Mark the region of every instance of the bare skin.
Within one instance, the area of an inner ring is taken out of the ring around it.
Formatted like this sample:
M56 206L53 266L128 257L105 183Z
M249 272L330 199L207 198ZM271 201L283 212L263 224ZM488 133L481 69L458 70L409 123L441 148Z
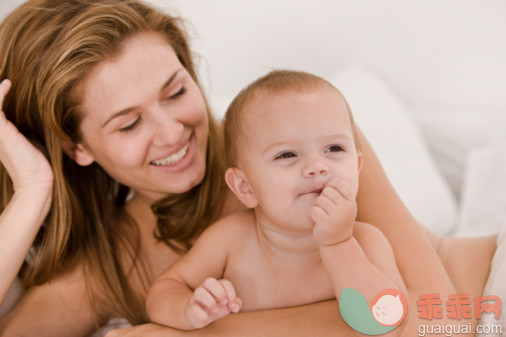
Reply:
M11 122L7 120L1 108L5 97L11 86L10 81L5 80L0 83L0 132L5 140L0 142L0 161L12 180L15 192L13 199L0 214L0 255L2 259L0 266L2 273L0 280L0 304L4 301L11 284L12 284L38 230L50 207L53 178L51 169L43 155L32 146L19 132ZM25 212L26 203L34 205L31 212ZM12 152L26 155L9 156ZM15 226L9 225L15 222ZM31 150L26 152L27 147Z
M464 238L442 237L427 231L428 237L437 253L454 286L457 293L468 293L470 298L481 296L490 272L490 264L496 249L497 234L480 237Z
M414 333L416 327L428 321L418 321L416 302L421 294L434 293L439 293L442 300L446 300L449 295L462 292L481 295L488 277L491 260L496 247L495 242L497 235L481 238L464 239L460 238L442 238L436 234L430 233L416 222L393 189L370 145L361 133L360 140L364 157L364 164L360 178L361 186L357 200L359 206L358 219L362 221L372 223L384 233L392 246L398 267L405 282L410 296L408 314L408 326L405 331L410 331ZM437 321L437 324L446 323L451 325L453 321L445 318ZM461 323L471 323L474 329L477 320L473 317L470 321Z
M416 317L416 301L419 295L424 293L439 292L442 298L458 292L468 292L472 294L481 294L489 272L490 261L495 249L495 236L479 239L440 239L436 236L429 235L419 226L399 199L388 180L376 156L362 134L360 138L364 160L358 197L358 220L369 223L377 227L385 234L393 249L399 269L410 294L410 313L404 327L405 334L409 337L419 323ZM14 310L0 321L0 331L3 336L37 335L60 336L85 336L93 331L96 323L100 324L115 316L114 311L98 303L93 308L87 299L87 288L80 268L77 267L48 284L31 288ZM253 337L260 334L278 336L336 335L336 330L344 334L351 331L339 317L335 301L300 307L233 315L210 325L197 333L201 335L228 335L247 336L248 331ZM179 259L179 255L153 238L152 231L156 222L147 203L135 197L127 206L127 210L141 226L141 245L140 259L147 264L148 272L147 278L152 280L169 266ZM9 265L13 267L8 274L15 275L40 224L39 220L47 211L46 199L50 192L50 188L44 188L44 194L32 200L22 197L23 185L16 184L17 176L13 176L17 195L9 204L10 209L32 209L35 205L40 211L34 219L27 220L27 231L21 240L25 245L15 255L20 258L12 260ZM146 325L116 332L109 336L148 335L178 336L181 332L153 325ZM1 159L4 165L10 162L17 166L11 159L21 158L18 153L28 153L8 146ZM243 209L230 194L221 216L229 214L233 211ZM23 178L18 181L30 181L33 176L45 186L53 179L50 174L37 178L41 170L27 173L30 179ZM130 278L133 288L141 295L146 291L135 278ZM26 144L15 143L31 150L35 162L43 157ZM11 223L9 213L2 213L1 225ZM102 291L97 287L92 287L100 298ZM34 196L41 190L37 189L27 194ZM97 312L95 317L91 314L93 309ZM0 131L2 137L8 134ZM7 285L1 288L8 289Z
M466 292L472 297L481 295L489 274L490 264L495 248L496 235L480 238L443 238L418 225L398 198L386 177L377 158L362 133L360 139L365 160L361 175L361 186L359 192L359 220L370 221L382 230L390 241L397 259L397 263L411 295L409 299L410 304L409 315L404 327L403 336L411 336L421 322L417 319L417 311L416 302L420 294L435 292L439 292L442 298L450 294ZM255 331L254 335L274 333L279 336L311 335L317 333L322 336L334 336L337 330L344 334L349 333L349 327L336 315L337 305L334 300L306 306L270 311L266 315L264 311L230 315L198 331L184 332L184 336L199 335L219 336L225 331L233 337L235 326L241 326L243 335L246 331ZM147 335L156 336L183 335L183 332L152 324L112 331L106 337ZM284 329L279 327L280 320L287 324ZM263 321L262 325L256 325L257 321ZM320 323L316 326L313 319ZM438 320L439 325L445 320ZM380 194L385 198L377 198ZM477 324L474 319L471 324ZM362 205L369 205L366 209Z
M368 208L369 212L359 211L359 219L373 223L383 231L392 245L399 269L411 296L408 319L404 328L407 337L420 323L416 318L416 301L420 294L440 291L441 297L460 292L472 294L481 294L489 272L490 261L495 249L495 236L478 239L442 239L420 228L394 193L377 160L363 137L361 141L365 160L361 175L361 189L358 196L359 210ZM35 330L40 335L46 324L59 333L50 333L51 336L85 336L93 330L93 319L86 297L86 287L77 267L73 272L63 275L52 283L30 289L17 307L1 321L1 330L9 326L27 327L25 321L33 322L29 331L22 332L32 336ZM253 335L260 334L282 336L305 336L316 333L322 336L332 336L338 331L345 333L350 330L339 317L335 300L302 307L235 314L218 321L195 333L212 336L222 335L224 330L229 335L245 336L247 330ZM126 208L140 224L148 225L141 232L144 248L141 252L141 259L149 262L149 273L155 277L180 257L163 244L156 244L151 234L154 224L151 213L143 209L145 204L134 198ZM181 331L150 324L111 332L107 337L144 335L155 336L175 336L182 335ZM114 316L114 312L103 308L96 308L99 324ZM230 193L227 207L223 215L242 208ZM3 331L5 336L20 336L20 330ZM40 312L52 312L51 317L40 317ZM141 285L133 281L135 289L142 293ZM387 198L376 198L380 190ZM372 178L376 183L365 183ZM362 203L371 207L360 207ZM192 331L184 334L191 336ZM321 324L315 325L315 320Z

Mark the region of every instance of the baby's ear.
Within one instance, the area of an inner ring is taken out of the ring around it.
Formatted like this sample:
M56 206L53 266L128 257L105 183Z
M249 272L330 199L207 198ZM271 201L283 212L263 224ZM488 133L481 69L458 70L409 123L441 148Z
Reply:
M77 144L69 140L62 140L62 145L63 151L79 165L82 166L86 166L91 165L94 161L93 155L80 144Z
M233 167L232 168L228 168L225 174L225 178L226 182L229 187L244 205L249 208L253 208L257 206L258 202L243 171L237 168Z

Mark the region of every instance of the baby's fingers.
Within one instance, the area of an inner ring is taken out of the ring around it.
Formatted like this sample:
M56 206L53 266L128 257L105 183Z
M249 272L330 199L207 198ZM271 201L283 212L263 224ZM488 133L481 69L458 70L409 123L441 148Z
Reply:
M238 297L236 297L234 306L232 307L234 308L229 308L229 310L235 313L239 312L241 309L243 305L243 304L242 300Z
M231 282L225 279L223 279L219 281L226 293L226 295L228 299L228 309L233 312L237 313L241 308L242 306L242 302L236 295L235 289L234 288Z
M210 317L208 313L197 303L192 303L188 309L187 310L187 315L189 316L190 324L196 328L200 328L205 326L206 325L210 322Z
M325 221L327 218L328 220L328 215L320 206L314 205L311 208L310 212L311 218L316 224Z
M334 178L328 182L325 189L328 187L331 187L337 191L343 196L346 200L351 201L355 199L355 196L352 190L350 185L344 180L338 178Z
M332 215L337 207L340 198L340 194L333 188L325 188L323 192L315 199L314 206L320 207L328 216Z
M227 303L227 294L221 282L213 278L209 278L204 281L204 282L202 286L208 290L218 303L223 305Z
M327 185L323 190L320 195L316 200L320 199L321 198L326 198L330 200L335 205L339 204L339 199L343 199L341 195L335 187Z
M214 311L215 312L218 310L217 305L217 303L214 297L208 290L203 287L199 287L195 289L193 297L195 302L199 303L202 306L210 311Z

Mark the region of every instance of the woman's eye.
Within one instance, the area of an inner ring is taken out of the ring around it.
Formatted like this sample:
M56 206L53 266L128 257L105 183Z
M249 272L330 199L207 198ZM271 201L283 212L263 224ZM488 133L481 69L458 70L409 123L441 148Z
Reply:
M337 145L333 145L329 147L326 152L337 152L344 151L344 150L341 146Z
M133 123L123 128L119 129L120 132L127 132L132 130L136 128L139 124L141 120L141 119L140 115Z
M292 158L296 157L295 153L291 152L285 152L275 157L277 158L274 159L283 159Z
M186 93L186 89L185 87L181 87L181 89L177 92L171 96L167 97L166 100L174 100L183 95Z

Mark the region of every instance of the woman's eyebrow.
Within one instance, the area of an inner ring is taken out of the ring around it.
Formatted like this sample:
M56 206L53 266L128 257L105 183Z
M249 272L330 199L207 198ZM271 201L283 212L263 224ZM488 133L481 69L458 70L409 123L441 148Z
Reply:
M172 75L165 83L160 90L160 92L163 92L166 88L170 86L170 85L174 80L179 73L183 70L183 68L179 68L181 69L176 70Z
M102 124L102 128L104 127L111 121L115 118L120 116L125 115L134 110L138 108L138 106L134 106L122 110L113 114ZM170 86L170 85L174 80L178 74L179 73L184 69L181 68L177 70L171 75L171 76L163 85L160 90L160 92L163 92L166 88Z

